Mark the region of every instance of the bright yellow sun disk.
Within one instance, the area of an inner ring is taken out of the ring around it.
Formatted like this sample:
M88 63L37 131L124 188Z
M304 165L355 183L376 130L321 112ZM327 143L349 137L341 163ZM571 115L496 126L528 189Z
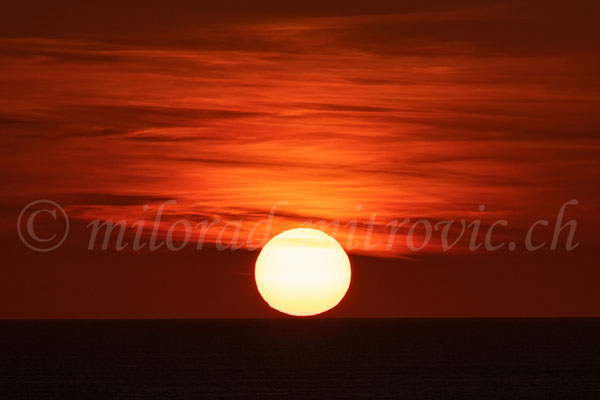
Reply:
M318 229L299 228L286 231L272 238L262 250L256 262L255 277L258 289L264 300L273 308L284 313L297 316L306 316L318 314L335 307L343 298L349 287L351 276L351 271L349 259L342 247L336 240Z

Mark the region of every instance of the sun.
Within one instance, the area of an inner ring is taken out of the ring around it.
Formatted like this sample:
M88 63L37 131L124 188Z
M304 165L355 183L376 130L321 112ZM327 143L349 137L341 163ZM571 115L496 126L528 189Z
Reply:
M281 312L296 316L307 316L319 314L336 306L342 299L349 288L351 277L351 269L349 259L343 248L334 238L319 230L304 228L296 228L281 233L272 238L263 248L256 261L255 278L258 290L265 301L273 308Z

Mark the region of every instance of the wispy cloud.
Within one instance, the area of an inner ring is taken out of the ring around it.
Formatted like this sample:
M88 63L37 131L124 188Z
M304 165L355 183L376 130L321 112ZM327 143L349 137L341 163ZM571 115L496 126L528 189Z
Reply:
M279 200L290 201L283 212L296 216L367 220L374 211L384 218L419 216L438 218L469 213L482 203L525 217L554 210L567 199L579 198L587 212L596 213L597 191L587 183L598 179L597 105L600 99L596 27L582 9L574 16L548 5L540 15L519 2L463 2L453 5L440 1L428 5L388 7L386 14L376 7L351 8L343 13L324 7L280 14L225 13L219 26L180 15L178 25L144 18L143 9L135 33L126 22L115 22L111 29L100 28L101 15L84 30L74 18L64 25L10 27L0 40L0 82L3 88L0 117L3 189L13 196L49 195L66 196L83 207L94 201L96 215L114 215L121 206L127 215L138 200L175 198L181 201L175 214L228 215L234 210L267 210ZM91 197L88 193L112 193Z

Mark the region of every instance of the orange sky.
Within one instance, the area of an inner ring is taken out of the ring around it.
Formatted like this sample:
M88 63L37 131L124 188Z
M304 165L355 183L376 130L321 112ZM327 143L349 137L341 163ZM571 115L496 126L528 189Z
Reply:
M594 2L575 4L569 10L542 2L431 2L410 6L389 2L353 7L302 5L211 6L149 3L139 7L22 3L10 5L0 18L0 102L2 202L2 233L8 248L16 240L15 221L20 209L32 199L51 198L64 206L77 226L95 219L125 219L129 222L148 217L167 198L179 203L166 209L168 221L183 217L195 222L218 217L221 225L243 219L244 229L264 218L274 204L284 200L275 222L276 232L309 220L358 221L358 238L367 233L364 223L377 214L376 238L388 235L382 226L393 219L457 219L508 220L511 227L502 234L517 241L531 223L541 218L552 220L563 203L574 198L581 203L570 211L569 218L577 218L579 249L563 259L544 251L537 254L443 255L435 245L412 255L400 241L391 248L353 251L393 272L371 272L363 297L374 298L381 290L399 294L396 301L366 300L366 306L340 307L342 316L401 315L600 315L600 298L587 284L600 276L591 266L597 260L594 227L599 222L598 195L599 32L593 16L598 10ZM177 283L191 279L162 269L138 287L131 272L108 270L81 277L72 264L44 272L44 278L22 268L21 260L44 262L16 245L3 269L3 298L0 317L105 316L262 316L262 308L240 305L233 292L221 306L207 306L202 293L186 311L173 299L162 306L118 308L139 290L149 303L158 280L175 279L164 296L177 292ZM436 308L421 301L412 309L401 306L408 279L421 288L418 296L449 291L448 299ZM75 300L83 301L86 285L117 292L122 303L68 307ZM231 254L216 256L199 252L149 258L174 257L173 263L235 258L246 275L253 262ZM515 267L511 273L484 266L502 264L507 257L520 258L517 264L545 266L552 260L551 271L530 274ZM549 300L558 287L575 297L563 310ZM444 263L457 266L456 282L435 268ZM65 264L74 250L46 256L56 265ZM102 256L82 253L82 262L100 267ZM474 307L476 293L490 297L490 307ZM192 277L227 282L218 271ZM417 264L430 271L417 279L410 271ZM128 277L116 286L101 286L122 274ZM499 287L515 289L513 297L500 293ZM241 291L252 297L253 288L240 283ZM121 270L133 263L123 254ZM388 277L377 284L372 276ZM49 280L57 285L38 287ZM471 264L485 264L475 271Z

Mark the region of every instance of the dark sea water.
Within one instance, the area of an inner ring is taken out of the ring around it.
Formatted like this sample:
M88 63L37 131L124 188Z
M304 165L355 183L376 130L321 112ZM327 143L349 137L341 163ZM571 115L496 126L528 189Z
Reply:
M279 399L327 399L370 398L440 399L468 398L477 399L581 399L600 399L600 319L477 320L282 319L274 320L86 321L0 321L0 399L199 399L230 398Z

